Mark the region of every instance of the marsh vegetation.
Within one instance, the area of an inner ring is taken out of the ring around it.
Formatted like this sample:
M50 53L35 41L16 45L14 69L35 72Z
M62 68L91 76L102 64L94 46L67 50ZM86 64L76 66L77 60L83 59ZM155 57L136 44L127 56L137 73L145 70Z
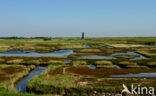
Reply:
M135 38L88 38L84 39L76 38L60 38L44 39L40 38L32 39L29 38L25 39L24 38L18 39L0 39L0 94L7 95L20 95L33 96L38 94L43 95L65 95L74 95L89 96L93 94L100 96L110 94L120 94L122 89L122 84L130 85L132 84L140 84L146 86L151 86L156 84L156 76L154 75L156 72L156 49L155 45L156 39L155 37L137 37ZM23 91L16 90L15 86L19 86L17 87L20 88L25 80L27 81ZM39 74L31 75L38 68L44 68L46 69L42 72L39 72ZM135 75L129 75L133 73ZM26 93L20 93L25 91ZM30 76L32 78L27 78Z

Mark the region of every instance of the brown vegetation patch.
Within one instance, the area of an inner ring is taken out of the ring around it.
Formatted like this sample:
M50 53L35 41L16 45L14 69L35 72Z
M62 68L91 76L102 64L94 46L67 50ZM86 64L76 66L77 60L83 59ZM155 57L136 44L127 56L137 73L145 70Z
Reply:
M145 73L149 73L156 72L156 69L151 69L141 68L137 68L123 69L106 69L102 68L104 69L100 69L97 71L103 74L110 75L117 75L128 74L133 73L131 74Z
M15 67L9 66L11 67L6 67L1 69L1 71L3 71L5 73L10 74L20 72L24 71L24 68L20 67Z
M41 60L46 61L51 60L51 58L47 57L40 57Z
M0 83L4 82L10 79L12 79L4 73L0 73Z
M117 75L128 74L133 73L131 74L146 73L151 73L156 72L156 69L152 69L138 68L124 69L119 69L113 68L109 69L107 68L95 69L97 70L86 68L77 68L72 67L65 69L69 72L76 73L74 74L87 75L101 76L112 75Z
M54 70L50 70L48 73L48 75L52 75L61 74L63 73L63 68L58 68Z
M65 69L69 72L70 72L82 75L98 75L97 68L96 70L87 68L77 68L72 67Z
M50 48L45 48L43 49L36 49L35 52L40 53L47 53L56 51L58 51Z

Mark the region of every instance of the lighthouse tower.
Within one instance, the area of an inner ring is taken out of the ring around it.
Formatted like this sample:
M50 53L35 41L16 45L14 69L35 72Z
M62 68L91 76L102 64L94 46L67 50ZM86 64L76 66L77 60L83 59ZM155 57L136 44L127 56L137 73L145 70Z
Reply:
M82 39L84 39L84 32L82 32Z

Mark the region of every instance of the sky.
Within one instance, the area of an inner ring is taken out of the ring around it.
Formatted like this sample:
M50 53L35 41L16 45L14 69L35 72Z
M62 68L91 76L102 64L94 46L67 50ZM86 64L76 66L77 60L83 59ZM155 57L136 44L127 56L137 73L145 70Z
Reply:
M88 37L127 37L150 36L156 36L156 0L0 0L0 37L20 36L25 37L80 37L82 32L85 32L85 36Z

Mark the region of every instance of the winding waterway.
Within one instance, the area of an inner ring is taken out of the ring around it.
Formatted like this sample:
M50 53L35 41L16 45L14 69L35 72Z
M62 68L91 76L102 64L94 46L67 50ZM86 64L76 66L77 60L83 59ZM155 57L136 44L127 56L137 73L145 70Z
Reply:
M0 52L0 56L30 56L35 57L48 56L67 56L74 53L73 50L61 50L47 53L37 53L32 50L25 50L23 51L9 51L1 53Z
M153 78L156 77L156 73L141 73L137 74L133 74L121 75L111 75L111 77L136 77L137 78L142 77L146 77L151 78L149 77Z
M47 67L39 67L37 68L32 72L22 81L18 83L15 87L19 92L27 93L25 92L27 92L26 87L27 85L29 80L30 80L35 76L40 74L47 69L45 68Z

